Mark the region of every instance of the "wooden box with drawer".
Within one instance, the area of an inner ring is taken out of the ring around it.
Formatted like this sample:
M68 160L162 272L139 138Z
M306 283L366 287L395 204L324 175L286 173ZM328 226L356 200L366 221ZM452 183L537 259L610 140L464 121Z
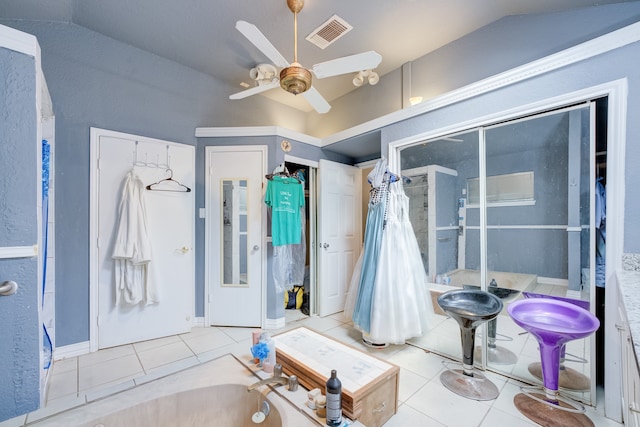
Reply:
M342 383L342 403L344 416L360 422L368 427L380 427L397 412L397 401L399 378L399 368L394 365L306 328L302 327L274 336L276 351L276 362L281 364L285 373L289 375L296 375L303 386L310 390L318 387L325 395L325 385L332 369L337 370L338 377Z

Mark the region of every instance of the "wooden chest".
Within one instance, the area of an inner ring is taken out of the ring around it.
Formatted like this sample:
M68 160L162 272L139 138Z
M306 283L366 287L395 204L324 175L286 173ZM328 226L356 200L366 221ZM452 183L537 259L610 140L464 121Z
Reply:
M338 377L342 383L342 398L343 414L350 419L359 421L368 427L380 427L397 412L398 401L399 367L348 346L340 342L308 329L301 327L273 337L276 343L276 362L281 364L285 373L289 375L296 375L303 386L310 390L318 387L325 395L325 385L332 369L337 370Z

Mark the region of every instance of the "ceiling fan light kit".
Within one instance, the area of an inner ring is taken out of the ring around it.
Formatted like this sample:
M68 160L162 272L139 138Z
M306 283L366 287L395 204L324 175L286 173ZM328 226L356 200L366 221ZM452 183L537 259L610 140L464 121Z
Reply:
M379 81L379 75L371 70L370 71L368 81L370 85L376 85Z
M259 84L266 81L270 81L277 77L277 71L274 65L270 64L258 64L257 66L251 69L249 74L251 79L257 81Z
M379 75L372 70L364 70L359 72L354 78L352 82L354 86L359 87L365 83L365 79L370 85L376 85L379 81Z

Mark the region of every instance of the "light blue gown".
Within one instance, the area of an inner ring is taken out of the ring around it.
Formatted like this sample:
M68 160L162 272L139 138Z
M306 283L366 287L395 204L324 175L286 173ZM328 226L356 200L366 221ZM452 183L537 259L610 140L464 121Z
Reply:
M377 189L379 200L374 200L378 197L372 197L369 203L365 229L364 244L362 266L358 290L358 295L356 300L352 317L355 326L365 333L369 333L371 322L371 308L374 290L378 260L383 233L386 205L386 201L388 193L388 184L384 183Z

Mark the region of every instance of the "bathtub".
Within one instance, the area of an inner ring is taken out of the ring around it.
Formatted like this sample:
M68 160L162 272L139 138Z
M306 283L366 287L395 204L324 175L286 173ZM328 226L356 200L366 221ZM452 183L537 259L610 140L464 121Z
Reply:
M459 290L461 287L433 283L429 283L429 288L431 300L433 307L435 313L440 315L447 316L447 315L440 307L437 302L438 296L445 292L453 290Z
M487 285L493 278L497 283L498 287L519 290L519 291L532 290L537 283L537 275L494 271L487 272ZM480 285L480 272L477 270L458 269L447 274L451 279L450 285L460 287L466 284L475 285Z
M283 426L310 427L319 425L282 397L289 393L285 388L276 392L265 386L249 392L247 386L259 380L251 371L232 355L227 355L160 379L154 380L102 399L81 406L29 425L44 427L72 427L116 427L152 426L156 427L191 426L278 427ZM252 416L262 409L264 400L268 402L271 411L260 424L252 423Z

